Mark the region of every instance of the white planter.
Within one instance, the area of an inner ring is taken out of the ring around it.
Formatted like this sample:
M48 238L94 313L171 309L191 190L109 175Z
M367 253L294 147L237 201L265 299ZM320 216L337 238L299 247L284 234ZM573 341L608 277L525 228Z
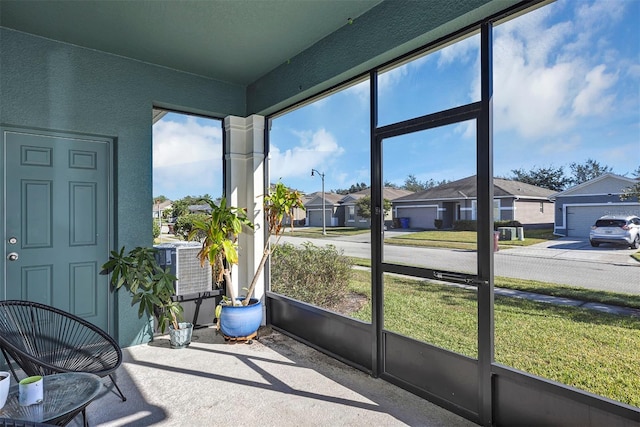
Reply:
M11 380L11 376L9 372L4 371L0 371L0 410L6 402L8 396L10 385Z
M193 324L188 322L180 322L179 325L180 329L174 329L173 325L169 325L170 347L178 349L187 347L190 343L192 335Z

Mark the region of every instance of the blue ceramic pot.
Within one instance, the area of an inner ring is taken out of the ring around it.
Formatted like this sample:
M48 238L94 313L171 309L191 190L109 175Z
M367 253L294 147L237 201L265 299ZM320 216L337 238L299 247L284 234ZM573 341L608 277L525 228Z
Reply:
M248 306L237 306L223 305L219 321L221 331L225 336L235 338L248 337L257 331L261 324L263 315L262 302L252 297ZM240 301L244 299L237 299Z

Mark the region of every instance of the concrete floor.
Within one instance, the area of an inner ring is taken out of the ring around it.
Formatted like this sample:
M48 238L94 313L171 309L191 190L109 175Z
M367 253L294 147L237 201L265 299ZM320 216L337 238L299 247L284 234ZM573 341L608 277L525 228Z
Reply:
M167 336L150 343L124 349L124 362L116 372L117 382L127 397L123 403L116 394L108 378L104 378L105 390L88 408L88 421L91 426L349 426L471 426L475 424L391 384L363 373L277 332L262 329L260 339L252 344L226 342L211 328L195 329L191 346L184 349L170 349ZM82 419L79 415L69 425L80 426Z

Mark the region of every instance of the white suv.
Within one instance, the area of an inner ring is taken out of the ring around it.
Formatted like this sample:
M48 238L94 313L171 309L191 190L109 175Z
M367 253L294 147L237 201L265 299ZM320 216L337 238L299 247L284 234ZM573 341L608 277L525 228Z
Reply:
M591 246L597 247L602 243L622 244L627 245L634 249L640 248L640 218L636 216L615 216L609 215L599 218L591 229L589 238Z

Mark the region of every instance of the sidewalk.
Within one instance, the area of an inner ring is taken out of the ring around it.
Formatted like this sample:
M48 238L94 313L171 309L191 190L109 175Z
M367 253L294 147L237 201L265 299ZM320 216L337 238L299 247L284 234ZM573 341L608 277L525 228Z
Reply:
M524 291L516 290L494 287L494 294L499 295L532 300L537 302L541 302L559 305L570 306L598 311L617 315L635 317L640 317L640 309L593 302L588 302L575 299L547 295ZM448 282L437 281L437 282L467 289L476 289L475 286L459 284L455 284ZM370 271L368 267L355 266L352 268ZM424 279L413 277L412 278L418 280L434 280L432 279Z
M640 317L640 309L631 308L599 303L582 301L574 299L545 295L523 291L500 288L494 288L494 293L497 295L507 296L532 300L534 301L582 308L599 311L611 314L634 317Z

